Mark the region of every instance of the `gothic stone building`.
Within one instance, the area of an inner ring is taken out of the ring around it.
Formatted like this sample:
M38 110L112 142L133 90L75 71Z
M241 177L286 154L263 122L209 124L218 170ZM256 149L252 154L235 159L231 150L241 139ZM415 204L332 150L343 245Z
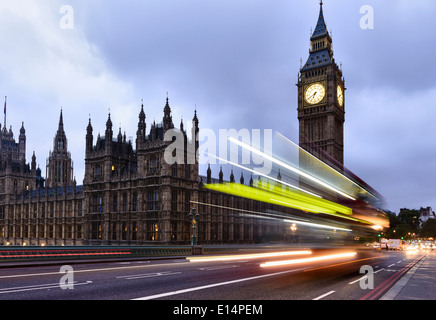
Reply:
M184 138L185 151L183 164L168 164L164 157L165 150L172 141L165 141L164 136L168 130L174 129L169 103L167 98L162 123L153 123L147 135L144 107L140 110L136 136L136 149L121 131L114 137L110 113L107 120L105 134L94 139L91 118L86 129L85 176L82 185L77 186L73 176L73 168L61 113L58 128L46 167L46 181L41 176L41 170L36 167L36 159L33 155L31 166L25 164L25 159L16 155L17 161L5 162L1 177L5 187L0 203L0 244L23 245L129 245L156 244L190 244L192 232L192 225L188 215L195 207L200 216L197 228L198 242L203 244L226 243L252 243L270 239L272 234L283 238L283 226L277 223L266 223L243 213L267 209L270 205L212 191L202 188L203 182L212 183L210 167L206 177L199 176L198 162L188 164L188 143L194 143L194 150L198 150L198 143L194 137L199 133L199 123L196 111L192 121L193 125L190 139L181 122L179 130ZM224 183L222 170L216 182ZM13 136L8 135L8 144L14 144ZM25 140L23 128L19 139ZM233 171L229 181L234 182ZM10 156L12 150L4 150ZM19 150L19 144L15 144L15 149ZM242 173L240 183L244 183Z
M71 179L72 175L72 167L71 156L67 150L67 141L63 126L63 118L61 113L58 130L54 142L54 147L47 160L47 181L41 175L41 168L37 168L35 153L33 153L31 165L26 164L26 137L24 123L20 129L19 142L16 143L11 129L8 131L3 128L0 152L2 156L0 175L1 190L0 199L0 244L34 245L47 244L81 244L83 213L82 207L83 199L83 186L76 186L75 181Z

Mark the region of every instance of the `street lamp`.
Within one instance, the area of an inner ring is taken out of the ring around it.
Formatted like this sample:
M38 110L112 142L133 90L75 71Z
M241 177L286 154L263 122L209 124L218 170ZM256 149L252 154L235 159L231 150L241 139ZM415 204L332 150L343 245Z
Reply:
M297 226L294 222L290 227L290 228L292 235L292 242L295 243L296 237Z
M196 212L196 208L192 208L191 212L188 215L192 225L192 229L193 231L192 236L191 245L194 246L197 244L196 234L195 233L196 225L198 221L200 216L199 213Z

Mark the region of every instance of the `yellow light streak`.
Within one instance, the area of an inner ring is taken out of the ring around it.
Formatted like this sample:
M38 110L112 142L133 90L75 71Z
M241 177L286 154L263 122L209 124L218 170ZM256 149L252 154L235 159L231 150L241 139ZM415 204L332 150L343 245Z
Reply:
M309 258L298 259L279 261L273 261L264 263L259 266L261 267L271 267L278 266L289 265L308 262L314 262L319 261L336 259L341 258L352 257L356 255L356 252L348 252L350 253L345 253L330 255L317 257Z
M187 257L186 259L192 262L198 262L219 261L239 260L244 259L253 259L284 256L295 255L308 255L313 253L309 250L299 250L297 251L274 252L268 253L248 254L228 255L209 257Z
M294 191L287 191L283 190L282 194L275 194L261 189L234 183L219 183L217 184L207 184L203 186L206 188L212 190L259 201L270 203L278 204L296 209L314 213L323 213L327 214L338 215L337 212L342 214L338 216L348 215L352 215L352 209L342 205L326 200L307 195Z
M359 189L361 189L368 193L369 195L375 199L379 199L369 191L358 184L357 183L338 171L333 168L326 163L319 159L314 156L302 148L297 145L292 141L280 133L279 132L275 132L278 136L290 144L297 148L307 156L318 161L319 163L323 164L324 167L329 169L334 173L340 177L344 179L349 181L350 183L354 185Z
M225 162L232 165L240 168L253 173L257 175L262 176L273 181L280 183L280 184L288 186L294 189L299 190L303 192L319 198L323 198L322 197L316 194L296 186L280 180L269 176L260 172L243 166L233 162L216 156L211 154L207 154L210 156L220 161Z

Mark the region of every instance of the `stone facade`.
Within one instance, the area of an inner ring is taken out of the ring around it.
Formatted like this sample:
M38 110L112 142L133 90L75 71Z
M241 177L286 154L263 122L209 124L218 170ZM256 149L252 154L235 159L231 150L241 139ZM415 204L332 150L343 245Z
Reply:
M164 157L165 149L173 142L164 140L165 133L175 127L172 121L171 109L167 98L162 123L152 123L148 135L146 129L144 106L140 109L136 140L136 149L121 131L114 137L110 113L106 123L105 135L94 138L91 118L86 129L85 175L83 185L77 186L75 180L71 179L73 170L71 156L67 149L67 141L63 126L62 111L53 147L47 160L47 181L40 177L40 169L32 169L27 165L13 177L6 175L2 178L8 187L0 202L0 244L23 245L131 245L158 244L190 244L193 229L188 214L195 208L200 215L196 231L198 243L207 244L232 243L252 243L282 237L285 227L277 222L265 223L265 219L256 218L254 214L264 212L272 206L255 201L211 191L202 187L204 182L212 182L211 171L204 177L199 176L198 160L190 164L188 160L189 150L197 151L198 143L195 138L199 131L199 123L196 111L192 120L193 128L190 134L185 131L181 121L179 131L184 138L185 151L183 164L168 164ZM15 190L11 181L16 178L18 182ZM31 168L36 167L36 160L33 156ZM214 182L223 183L223 176L220 171L220 179ZM233 171L229 181L234 181ZM194 143L191 149L187 146Z

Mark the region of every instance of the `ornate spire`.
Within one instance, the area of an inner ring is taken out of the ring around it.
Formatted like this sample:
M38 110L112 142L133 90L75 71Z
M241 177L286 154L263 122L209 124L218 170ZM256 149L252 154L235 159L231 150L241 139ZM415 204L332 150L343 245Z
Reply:
M109 110L108 119L106 123L106 127L105 136L106 141L112 141L113 135L112 126L113 126L110 115L110 111ZM109 145L105 146L108 148L111 146Z
M86 142L86 150L87 152L91 152L92 151L93 137L93 128L91 122L91 118L89 114L89 122L87 127Z
M112 129L112 123L110 114L110 110L108 114L108 119L106 123L106 129L109 130L107 129Z
M163 125L164 132L168 130L169 129L173 129L174 127L174 125L172 121L171 110L169 103L168 95L167 93L166 104L164 108L164 112Z
M120 125L119 132L117 137L117 141L120 142L122 142L123 137L122 134L121 130L121 126Z
M210 184L211 182L211 171L210 164L208 164L207 175L207 184Z
M322 37L328 35L328 32L324 17L323 12L323 3L321 0L320 5L320 10L319 17L317 23L317 24L311 38L311 40Z
M26 133L24 126L24 122L22 122L22 126L20 130L20 135L25 135L25 131Z
M63 116L62 107L61 108L60 115L59 124L59 128L61 128L61 126L63 130Z
M193 128L195 128L195 133L197 134L199 131L199 121L197 115L196 108L195 106L194 116L192 122L193 120Z
M89 122L87 128L87 133L91 133L92 135L93 128L91 122L91 117L89 114Z
M136 143L138 148L138 144L145 141L146 129L146 124L145 122L146 116L144 111L143 100L141 102L141 110L139 114L138 128L137 131L137 139Z
M300 71L305 71L324 66L331 65L334 61L333 56L332 43L332 39L327 29L324 17L323 10L323 4L321 0L320 4L320 8L318 20L315 29L311 35L310 39L311 45L310 43L309 57L307 61L300 69Z
M141 110L139 116L139 120L140 122L144 122L146 118L146 116L144 110L143 99L141 102Z
M67 141L63 123L63 115L62 108L61 108L59 120L58 128L54 141L54 148L53 148L55 151L66 152L67 148Z

